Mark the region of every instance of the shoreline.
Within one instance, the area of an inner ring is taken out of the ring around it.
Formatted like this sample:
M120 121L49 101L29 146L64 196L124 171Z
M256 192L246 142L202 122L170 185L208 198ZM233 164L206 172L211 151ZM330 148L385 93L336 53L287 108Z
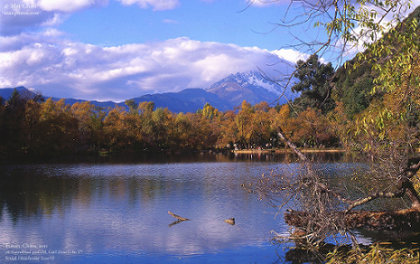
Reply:
M259 154L280 153L294 153L293 150L289 149L263 149L259 150L255 149L245 149L241 150L232 150L232 153L241 154ZM348 152L344 149L300 149L301 152L306 153L343 153Z

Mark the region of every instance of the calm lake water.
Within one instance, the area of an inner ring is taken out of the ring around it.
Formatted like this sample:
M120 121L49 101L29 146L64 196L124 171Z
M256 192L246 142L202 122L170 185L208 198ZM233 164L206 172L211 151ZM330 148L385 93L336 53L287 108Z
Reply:
M95 163L16 165L1 166L0 181L0 263L284 263L289 244L275 245L271 243L272 231L287 234L288 229L283 220L283 214L243 189L240 185L253 181L265 173L287 170L293 172L300 167L292 158L265 156L246 156L228 157L220 155L183 158L179 157L151 159L128 163ZM318 163L330 177L344 177L350 173L356 164L339 162L339 157L333 157ZM175 219L168 214L168 210L192 220L171 225ZM229 225L223 220L232 217L236 219L236 225Z

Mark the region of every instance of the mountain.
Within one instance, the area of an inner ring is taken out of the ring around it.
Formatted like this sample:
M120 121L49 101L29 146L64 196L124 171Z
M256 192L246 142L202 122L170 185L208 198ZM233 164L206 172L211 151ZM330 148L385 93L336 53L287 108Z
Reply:
M37 94L33 92L22 86L18 86L20 87L10 88L4 88L0 89L0 98L1 96L4 100L8 100L12 95L15 89L16 89L20 96L27 99L33 99Z
M265 101L269 103L272 103L279 99L277 103L282 104L287 103L287 99L291 100L298 96L298 94L293 94L290 89L286 89L283 97L283 87L279 84L264 77L260 72L254 71L232 74L210 86L206 91L217 95L221 98L229 102L231 105L236 106L240 105L244 99L251 104L256 104L262 101Z
M193 88L189 89L186 89L179 92L167 93L150 94L142 96L137 98L132 99L137 103L148 101L152 101L155 103L155 107L161 107L163 108L168 107L168 109L174 112L195 112L200 109L202 109L205 104L208 103L213 106L222 111L233 109L234 106L227 101L221 98L217 95L198 88L194 89Z
M1 88L0 91L0 95L3 99L8 100L12 95L15 89L18 91L20 96L27 99L32 99L39 95L39 94L30 90L23 86L18 86L20 87L10 88ZM103 102L97 101L89 101L93 104L97 106L106 108L109 107L115 107L115 105L120 105L122 104L110 101ZM84 102L88 100L86 100L69 98L64 98L66 104L70 104L71 105L77 102ZM63 98L52 97L53 101L58 101ZM42 96L43 100L49 97Z
M169 93L148 94L135 98L131 98L137 103L148 101L152 101L155 103L155 107L167 108L173 112L195 112L200 109L202 109L205 104L208 103L222 111L233 109L234 106L230 105L230 103L220 98L215 94L207 92L202 89L186 89L179 92ZM16 87L16 88L6 88L0 89L0 96L6 100L10 98L13 93L14 89L18 91L21 96L28 99L34 98L37 94L24 87ZM119 106L127 108L126 103L118 103L110 101L103 102L97 101L88 101L96 106L101 107L105 109ZM65 98L65 104L73 104L77 102L84 102L88 100L85 100L69 98ZM51 97L55 102L62 98Z
M71 105L75 103L80 103L88 101L92 104L96 106L101 107L105 109L109 108L113 108L116 106L120 106L125 107L127 106L123 103L119 103L111 101L99 101L93 100L93 101L78 99L68 98L64 98L65 104L69 104ZM61 98L52 97L52 100L57 101L59 101Z
M213 84L207 89L191 88L176 92L149 94L131 99L138 103L148 101L153 101L156 107L168 108L171 112L195 112L203 107L207 103L222 111L231 110L238 106L245 100L252 104L256 104L262 101L270 103L275 102L283 93L283 88L278 84L263 77L261 73L254 71L244 73L240 73L232 74L225 78ZM93 101L89 101L93 104L104 109L116 107L116 105L126 107L125 103L118 103L110 101L105 102ZM28 98L34 98L37 94L24 87L17 87L18 92ZM12 95L14 88L5 88L0 90L0 96L7 100ZM65 98L65 104L73 104L77 102L84 102L87 100ZM299 94L294 94L288 89L284 94L290 101ZM285 98L281 97L278 102L282 104L287 102ZM56 101L62 98L51 98Z

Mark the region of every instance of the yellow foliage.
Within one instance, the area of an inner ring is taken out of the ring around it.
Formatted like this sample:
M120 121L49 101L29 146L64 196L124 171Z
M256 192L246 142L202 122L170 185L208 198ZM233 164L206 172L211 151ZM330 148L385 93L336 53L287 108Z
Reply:
M391 264L393 263L398 264L402 263L407 264L419 264L419 252L418 248L414 249L403 248L398 250L382 246L377 243L370 246L368 250L351 250L345 253L340 252L337 250L330 252L327 256L328 264L362 263L369 264Z
M413 185L415 189L417 192L418 193L420 194L420 169L418 172L417 170L417 174L412 178Z

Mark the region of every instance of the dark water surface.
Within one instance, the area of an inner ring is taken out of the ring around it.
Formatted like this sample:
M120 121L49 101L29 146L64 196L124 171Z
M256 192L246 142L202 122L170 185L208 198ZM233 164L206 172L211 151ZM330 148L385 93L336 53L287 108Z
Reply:
M244 190L241 185L270 172L286 170L292 172L298 168L299 164L285 162L285 158L256 156L227 157L214 155L210 157L188 158L185 163L181 157L128 163L97 163L14 165L2 166L0 176L0 263L284 263L289 244L274 245L269 241L272 237L271 231L287 234L288 229L283 220L283 214ZM350 173L355 164L339 162L333 157L332 161L321 161L318 166L333 178ZM171 225L175 219L168 215L168 210L192 220ZM223 220L233 217L237 220L235 225L229 225Z

